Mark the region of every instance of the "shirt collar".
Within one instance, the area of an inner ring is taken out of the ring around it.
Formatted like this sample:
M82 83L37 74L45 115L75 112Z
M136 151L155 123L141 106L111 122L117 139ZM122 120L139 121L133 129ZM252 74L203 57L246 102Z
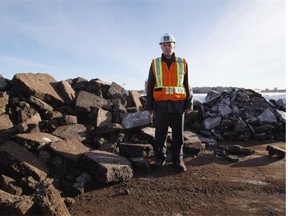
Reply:
M162 60L167 61L172 61L173 60L174 62L175 58L175 54L173 51L172 57L170 59L166 58L164 54L162 52Z

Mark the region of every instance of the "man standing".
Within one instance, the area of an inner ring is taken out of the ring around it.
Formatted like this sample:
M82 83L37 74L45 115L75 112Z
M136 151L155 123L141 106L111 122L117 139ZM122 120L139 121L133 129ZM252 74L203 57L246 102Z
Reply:
M159 169L163 167L166 162L166 142L168 127L170 126L172 130L172 161L175 168L179 171L184 172L186 171L186 167L183 161L183 141L184 119L184 112L191 112L192 102L192 94L190 93L188 81L188 65L184 58L177 57L174 52L175 46L175 39L173 35L166 33L160 39L160 44L162 52L162 56L152 60L149 73L147 88L147 102L146 109L150 111L150 113L155 115L155 141L154 148L156 159L155 167Z

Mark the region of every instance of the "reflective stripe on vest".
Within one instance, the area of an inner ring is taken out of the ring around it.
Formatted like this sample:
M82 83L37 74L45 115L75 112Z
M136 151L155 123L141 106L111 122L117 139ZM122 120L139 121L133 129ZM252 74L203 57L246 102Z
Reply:
M163 87L162 78L162 60L160 56L158 59L157 57L154 61L155 72L156 78L156 85L158 88L162 88Z
M173 93L182 94L186 94L185 88L183 87L165 87L166 91L166 94L175 94Z
M178 81L177 86L179 87L180 85L181 87L184 80L184 62L181 58L177 57L175 57L176 59L177 71Z

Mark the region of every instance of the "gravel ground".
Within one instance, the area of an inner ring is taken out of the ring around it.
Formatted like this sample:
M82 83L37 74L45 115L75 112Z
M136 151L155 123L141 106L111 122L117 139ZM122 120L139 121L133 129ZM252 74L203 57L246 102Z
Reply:
M70 212L72 216L89 215L127 215L131 216L152 215L167 215L171 216L190 215L230 215L268 215L285 215L285 197L286 193L285 178L285 170L286 158L282 159L273 157L269 157L265 147L269 144L285 149L285 142L259 141L239 142L241 141L226 141L218 144L231 145L238 144L249 148L255 150L254 154L249 156L241 157L239 162L233 163L220 158L215 158L211 153L212 151L208 149L200 153L197 157L185 156L185 161L188 170L184 173L178 173L173 170L172 164L168 163L163 170L152 170L147 174L137 174L130 181L115 184L89 191L75 198L75 203L69 207Z

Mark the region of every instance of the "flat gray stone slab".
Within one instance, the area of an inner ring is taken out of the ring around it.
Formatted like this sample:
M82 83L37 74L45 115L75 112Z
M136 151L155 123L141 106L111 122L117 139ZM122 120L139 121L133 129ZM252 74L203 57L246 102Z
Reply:
M111 153L103 151L96 150L85 153L80 157L79 162L88 173L90 174L100 182L105 183L126 181L130 180L133 176L133 171L132 166L129 160L116 154Z

